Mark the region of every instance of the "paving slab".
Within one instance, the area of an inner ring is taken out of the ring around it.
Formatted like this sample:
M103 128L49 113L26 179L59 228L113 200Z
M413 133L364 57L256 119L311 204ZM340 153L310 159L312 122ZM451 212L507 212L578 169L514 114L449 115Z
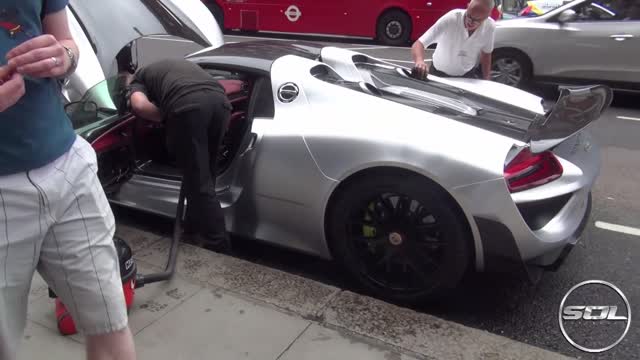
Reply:
M404 349L438 359L465 360L527 360L570 359L561 355L480 330L464 326L429 315L389 304L375 299L344 291L339 294L329 305L323 315L326 323L377 339Z
M195 295L162 318L149 326L137 335L135 340L139 360L219 359L232 360L239 359L276 360L309 325L310 321L280 312L266 306L255 303L230 294L222 290L202 289Z
M117 222L115 235L125 240L131 248L133 253L137 255L144 255L150 246L162 238L160 235L154 234L120 222Z
M201 286L191 283L177 274L169 281L150 284L136 290L134 305L129 313L129 325L134 335L160 318L192 296L202 288ZM54 331L59 336L63 336L58 333L54 309L54 300L45 295L30 305L28 318L38 324ZM160 268L138 261L136 265L141 273L159 272ZM76 334L69 337L75 341L84 343L84 336Z
M83 345L68 338L60 336L54 331L38 324L28 321L24 334L23 340L19 349L17 360L32 360L36 359L59 360L84 359L85 355L85 349Z
M314 317L341 289L305 278L236 258L212 252L187 244L181 244L179 248L177 271L185 277L213 286L229 290L261 300L307 317ZM150 246L146 252L135 257L156 266L165 266L170 242L169 238L164 238Z
M395 360L450 359L511 360L568 359L555 353L483 331L471 328L330 286L292 274L182 243L179 249L177 273L171 281L147 285L136 290L136 302L130 314L130 324L136 338L136 346L139 359L161 360L218 358L225 359L308 360L321 359L391 359ZM61 358L83 358L82 336L63 337L58 333L54 315L54 301L48 298L44 281L36 273L29 296L29 327L26 334L25 355L19 359L52 358L50 354L63 354ZM140 274L160 271L165 266L168 253L169 239L120 224L118 232L133 247Z
M283 355L279 360L325 360L329 359L370 360L411 360L426 359L426 357L415 357L403 354L381 342L344 331L339 331L313 324L304 333Z
M31 287L29 294L29 298L28 300L30 304L37 300L45 296L48 296L48 285L40 275L36 271L32 280Z

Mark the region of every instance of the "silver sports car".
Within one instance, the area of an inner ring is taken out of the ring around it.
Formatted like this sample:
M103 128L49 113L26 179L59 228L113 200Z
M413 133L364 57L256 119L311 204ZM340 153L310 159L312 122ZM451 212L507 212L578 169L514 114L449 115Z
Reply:
M558 1L558 7L539 16L510 19L497 22L492 76L493 80L510 85L519 87L532 80L542 82L566 84L605 84L619 91L640 92L640 0L574 0L563 5Z
M401 301L417 301L441 294L455 287L467 270L521 271L532 278L544 268L556 268L580 237L590 213L590 190L600 170L599 152L588 127L611 104L611 89L599 86L563 90L555 106L545 109L540 98L515 88L494 82L468 79L414 78L410 70L357 52L305 42L256 41L230 44L203 50L187 56L223 84L235 110L218 160L221 165L216 188L226 213L229 232L339 262L356 281L375 295ZM89 90L81 101L69 104L67 110L78 133L90 141L98 153L101 179L112 203L174 218L182 176L164 147L164 128L137 119L118 104L119 82L114 76Z

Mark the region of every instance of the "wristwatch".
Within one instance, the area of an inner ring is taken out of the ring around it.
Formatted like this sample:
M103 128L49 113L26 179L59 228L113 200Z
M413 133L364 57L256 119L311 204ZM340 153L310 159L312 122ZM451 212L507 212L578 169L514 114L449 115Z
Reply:
M69 47L62 45L66 52L68 57L71 64L71 65L65 75L66 76L74 72L77 66L77 59L75 54Z

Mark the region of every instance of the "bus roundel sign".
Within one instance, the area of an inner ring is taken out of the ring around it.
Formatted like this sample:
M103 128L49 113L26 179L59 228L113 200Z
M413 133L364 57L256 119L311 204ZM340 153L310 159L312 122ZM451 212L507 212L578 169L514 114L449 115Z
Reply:
M296 22L301 16L302 15L300 9L295 5L290 5L285 12L285 15L290 22Z

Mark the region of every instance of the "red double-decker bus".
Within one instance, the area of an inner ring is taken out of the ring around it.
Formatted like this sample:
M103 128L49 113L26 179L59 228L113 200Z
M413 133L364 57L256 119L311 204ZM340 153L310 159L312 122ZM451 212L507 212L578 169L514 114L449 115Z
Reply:
M440 17L454 8L465 8L470 0L202 0L209 8L220 25L224 30L265 31L304 34L332 35L373 38L384 44L393 45L403 45L415 40L419 37Z

